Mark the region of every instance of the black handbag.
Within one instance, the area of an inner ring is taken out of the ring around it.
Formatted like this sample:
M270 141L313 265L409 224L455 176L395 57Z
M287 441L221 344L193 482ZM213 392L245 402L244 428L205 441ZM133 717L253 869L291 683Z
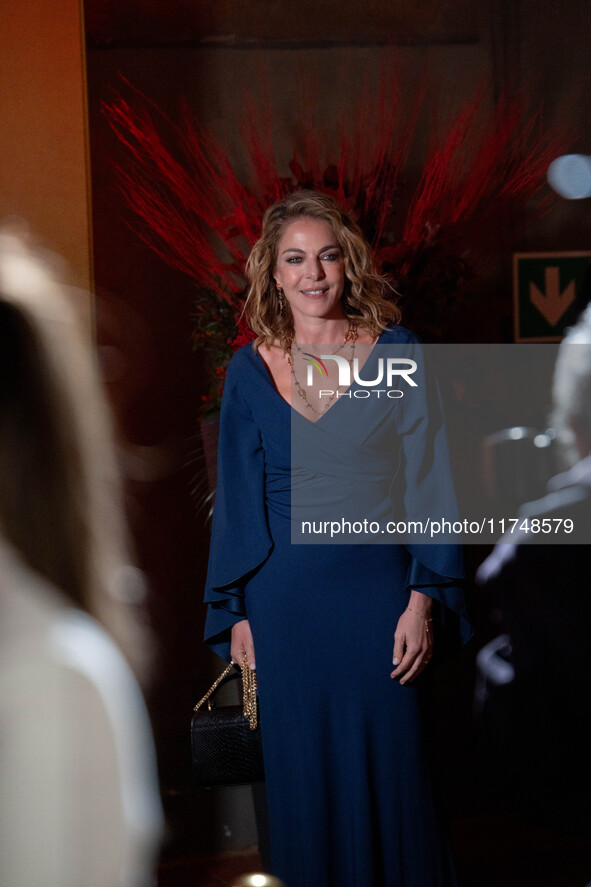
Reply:
M256 673L250 670L245 659L242 668L243 704L216 708L214 702L215 692L235 667L235 663L231 663L217 679L195 708L191 721L191 746L193 782L195 786L206 787L238 785L264 781L264 772L261 733L258 722L258 710ZM205 701L208 707L203 708Z

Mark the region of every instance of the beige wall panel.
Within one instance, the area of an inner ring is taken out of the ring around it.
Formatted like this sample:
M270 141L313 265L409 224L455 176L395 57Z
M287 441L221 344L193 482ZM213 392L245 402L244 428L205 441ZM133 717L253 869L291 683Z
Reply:
M87 136L84 58L80 5L78 0L2 0L2 25L0 29L0 219L14 214L25 219L31 231L43 244L65 258L71 268L71 283L88 291L92 286L91 254L89 222L89 196L87 178ZM76 291L74 299L88 324L90 315L90 298Z

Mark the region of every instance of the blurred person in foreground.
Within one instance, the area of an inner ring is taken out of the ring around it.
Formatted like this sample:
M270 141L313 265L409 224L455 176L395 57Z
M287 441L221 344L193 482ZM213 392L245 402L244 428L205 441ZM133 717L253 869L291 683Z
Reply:
M562 537L573 544L544 544L548 537L522 532L503 538L480 568L476 578L496 595L502 615L502 634L478 653L480 680L476 699L484 729L484 736L497 769L495 781L502 786L513 809L538 822L589 835L591 827L591 668L588 655L591 608L589 585L591 570L591 341L591 307L587 308L560 346L553 382L554 427L570 455L571 468L551 479L546 497L521 507L520 514L527 518L573 520L573 534Z
M148 718L136 677L145 673L146 645L141 627L128 606L137 598L141 574L129 564L107 406L96 378L90 349L85 347L70 308L47 260L30 252L22 239L0 230L0 881L3 887L146 887L154 883L153 871L162 825L153 747Z

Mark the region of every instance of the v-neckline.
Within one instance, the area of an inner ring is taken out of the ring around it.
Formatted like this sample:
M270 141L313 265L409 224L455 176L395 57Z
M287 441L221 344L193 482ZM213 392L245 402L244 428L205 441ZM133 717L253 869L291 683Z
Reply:
M255 352L255 362L258 362L269 384L271 389L279 399L287 408L291 413L299 416L305 421L312 425L316 425L333 410L348 392L353 390L358 384L354 377L345 391L335 401L332 405L314 420L309 419L284 398L277 388L273 378L266 364L259 351ZM372 357L378 344L387 331L385 329L372 345L369 353L363 365L365 367Z

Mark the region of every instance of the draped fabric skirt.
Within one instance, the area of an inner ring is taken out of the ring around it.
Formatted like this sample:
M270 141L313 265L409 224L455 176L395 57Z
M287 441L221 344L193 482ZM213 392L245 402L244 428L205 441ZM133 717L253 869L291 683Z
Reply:
M428 400L426 378L400 401L341 399L312 425L279 396L259 355L247 345L232 358L225 382L219 442L218 478L206 594L209 607L205 635L210 645L228 659L231 627L246 616L253 632L257 667L274 873L289 887L453 887L453 867L435 814L423 745L421 682L428 681L428 672L410 687L391 680L394 628L413 588L436 599L434 621L435 652L458 645L470 635L461 589L462 562L455 545L347 544L291 544L291 509L303 514L316 503L346 517L348 504L359 517L377 514L445 515L453 497L442 418L435 399ZM380 336L378 347L405 347L418 359L415 337L401 327L391 327ZM371 379L378 345L364 366Z
M405 582L410 558L403 547L391 545L290 545L278 526L271 529L277 545L267 561L246 587L246 604L255 644L271 831L273 872L290 887L447 887L455 883L450 855L441 836L432 798L423 745L420 684L403 686L391 678L394 629L408 599Z

